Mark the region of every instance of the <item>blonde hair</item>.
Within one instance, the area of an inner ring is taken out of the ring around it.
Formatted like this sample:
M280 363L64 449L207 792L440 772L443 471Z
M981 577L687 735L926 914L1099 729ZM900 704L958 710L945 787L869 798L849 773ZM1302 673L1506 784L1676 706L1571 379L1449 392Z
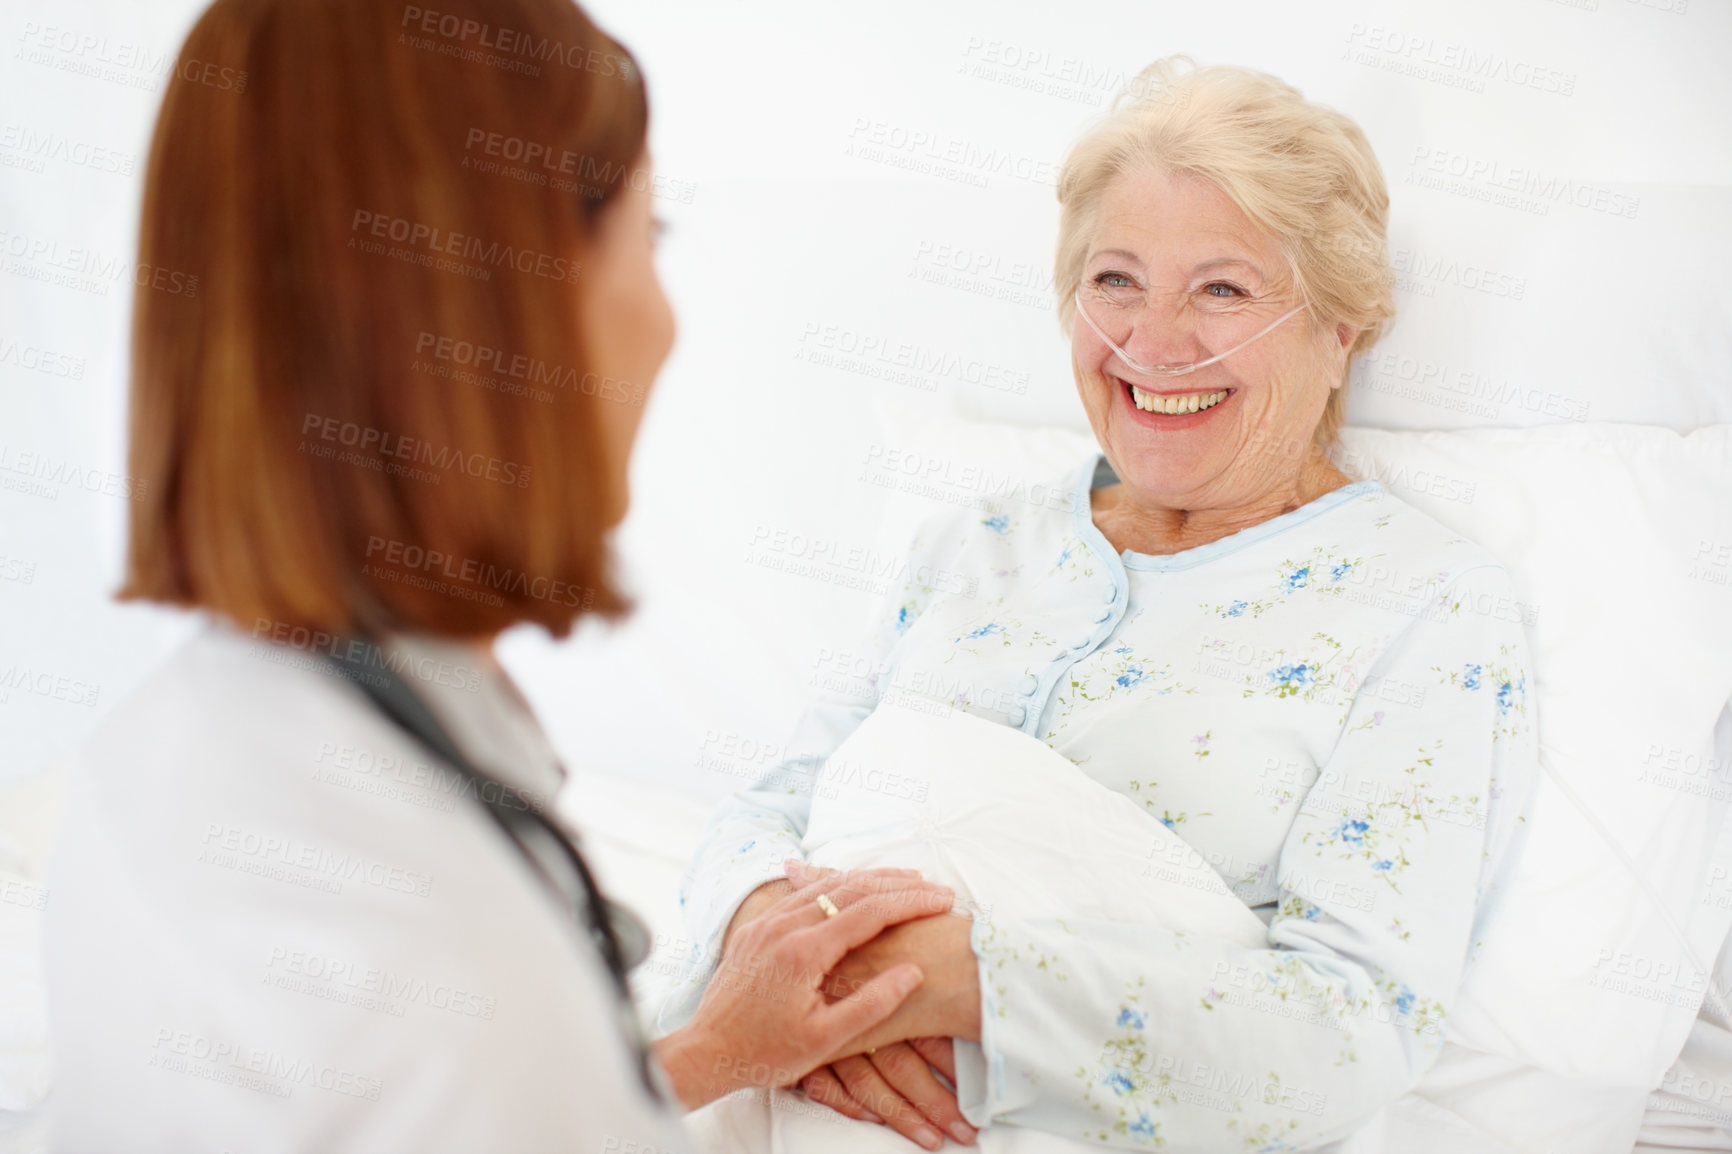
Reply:
M1073 145L1056 184L1061 213L1053 284L1066 334L1074 321L1073 298L1081 280L1101 196L1118 175L1144 167L1200 177L1216 186L1257 225L1279 241L1315 333L1342 323L1359 330L1343 369L1342 388L1332 390L1315 435L1320 447L1333 446L1342 422L1352 362L1379 339L1395 312L1386 242L1389 197L1382 171L1363 130L1339 111L1307 101L1297 89L1271 75L1239 66L1197 66L1186 56L1171 56L1150 64L1116 99L1106 116Z

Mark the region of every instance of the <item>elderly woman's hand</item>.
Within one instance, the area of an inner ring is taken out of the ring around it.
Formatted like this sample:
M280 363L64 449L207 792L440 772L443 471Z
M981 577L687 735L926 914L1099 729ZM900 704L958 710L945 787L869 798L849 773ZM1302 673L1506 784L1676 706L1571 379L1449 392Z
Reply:
M851 950L879 936L886 927L947 912L954 895L949 888L900 874L860 873L826 876L794 890L736 930L691 1022L656 1043L655 1054L687 1108L694 1108L743 1086L789 1085L817 1067L864 1048L858 1039L896 1010L924 978L920 965L903 962L879 969L838 1001L825 992L826 977Z
M980 1032L980 995L978 963L970 942L972 919L962 916L919 919L893 926L848 953L835 966L825 985L826 992L836 998L848 997L900 964L918 964L926 977L919 988L894 1013L872 1027L862 1039L862 1047L877 1046L918 1037L951 1037L978 1040Z
M843 1058L806 1076L799 1084L810 1099L857 1120L885 1124L928 1149L938 1149L944 1141L937 1127L948 1132L960 1143L973 1144L977 1132L961 1114L954 1091L955 1077L953 1038L927 1037L876 1047L873 1053ZM939 1081L934 1071L943 1074L949 1085Z

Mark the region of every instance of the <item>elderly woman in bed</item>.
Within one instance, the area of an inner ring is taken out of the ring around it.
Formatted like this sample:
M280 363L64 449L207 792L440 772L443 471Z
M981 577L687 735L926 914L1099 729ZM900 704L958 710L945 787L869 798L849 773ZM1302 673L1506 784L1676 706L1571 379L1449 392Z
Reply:
M1074 473L1071 507L973 510L931 521L918 536L906 573L963 572L980 580L972 595L909 584L888 605L878 642L883 671L872 697L815 704L791 747L811 754L781 769L780 783L737 795L714 820L682 895L704 973L738 927L788 888L783 859L798 858L811 789L786 787L789 769L810 774L891 687L927 694L1034 736L1180 834L1267 923L1267 948L1256 950L1149 929L941 917L896 926L848 957L837 977L856 978L911 959L927 973L923 987L852 1056L803 1079L807 1093L854 1117L880 1116L930 1149L996 1120L1130 1147L1295 1149L1341 1135L1404 1092L1435 1058L1491 880L1510 841L1534 768L1525 643L1506 574L1488 555L1370 480L1352 481L1330 462L1353 359L1373 343L1393 313L1385 245L1387 192L1373 152L1355 124L1263 73L1161 62L1070 154L1057 189L1062 208L1055 276L1078 389L1100 449ZM1221 1070L1255 1077L1256 1095L1224 1092L1211 1081ZM669 1001L663 1024L676 1022L702 978Z

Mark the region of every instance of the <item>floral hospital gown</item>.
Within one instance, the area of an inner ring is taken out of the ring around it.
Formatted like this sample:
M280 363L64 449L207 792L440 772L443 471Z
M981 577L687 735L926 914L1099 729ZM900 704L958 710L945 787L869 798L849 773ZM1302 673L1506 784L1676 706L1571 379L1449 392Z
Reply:
M715 817L682 887L696 978L663 1009L667 1027L688 1014L737 903L798 854L817 767L890 688L925 695L1033 735L1178 833L1267 924L1267 948L1193 938L1152 925L976 916L972 938L982 989L981 1075L958 1086L970 1121L1012 1123L1116 1146L1172 1150L1299 1150L1342 1136L1415 1083L1437 1054L1474 942L1475 926L1511 853L1537 767L1523 616L1506 572L1482 550L1368 480L1348 484L1292 511L1200 547L1162 556L1115 552L1091 521L1089 491L1118 480L1098 454L1049 503L944 514L923 526L880 628L876 685L857 699L831 697L809 708L791 748L802 752L753 789L734 795Z

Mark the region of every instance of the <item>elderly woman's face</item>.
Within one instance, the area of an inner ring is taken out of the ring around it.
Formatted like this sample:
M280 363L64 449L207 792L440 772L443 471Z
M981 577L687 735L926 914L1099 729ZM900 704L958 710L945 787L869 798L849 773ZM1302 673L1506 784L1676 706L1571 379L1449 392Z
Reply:
M1225 359L1181 376L1150 375L1127 365L1080 316L1072 327L1072 356L1077 385L1097 439L1122 481L1163 505L1185 509L1223 508L1249 503L1297 476L1332 388L1338 386L1351 329L1318 334L1307 312L1301 312ZM1081 281L1081 306L1099 328L1141 365L1172 367L1209 359L1244 341L1300 303L1277 240L1261 230L1216 186L1199 178L1137 169L1119 176L1103 194Z

